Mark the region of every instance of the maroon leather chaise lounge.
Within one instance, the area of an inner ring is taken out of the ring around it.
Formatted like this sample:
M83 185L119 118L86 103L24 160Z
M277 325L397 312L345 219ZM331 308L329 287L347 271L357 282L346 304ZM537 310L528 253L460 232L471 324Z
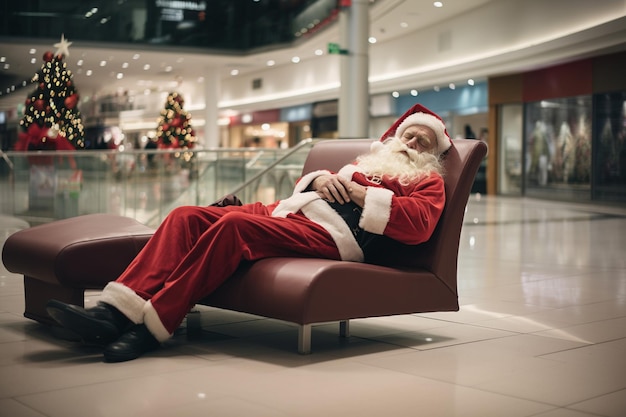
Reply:
M460 236L466 206L474 178L487 149L483 141L456 139L444 158L447 204L433 236L428 242L416 246L396 245L386 250L377 265L322 259L290 258L270 258L242 265L231 279L200 304L291 322L299 326L298 352L311 353L311 326L316 323L339 322L341 335L347 335L349 319L440 311L455 311L459 309L457 287L457 264ZM154 230L130 218L108 214L92 214L57 221L16 232L7 239L3 248L2 258L7 270L24 275L25 316L45 324L55 324L45 311L45 304L51 297L84 306L84 290L102 288L121 273L151 236ZM338 169L369 149L372 140L324 140L314 145L305 162L303 173L319 169Z

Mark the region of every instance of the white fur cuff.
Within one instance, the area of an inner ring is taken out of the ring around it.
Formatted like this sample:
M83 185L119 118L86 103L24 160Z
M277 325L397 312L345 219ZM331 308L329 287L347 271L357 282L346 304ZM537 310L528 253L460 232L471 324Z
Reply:
M171 337L171 335L163 325L156 311L152 305L150 301L147 301L144 307L144 322L146 326L150 332L159 342L163 342Z
M115 307L132 321L133 323L138 324L143 323L144 314L143 309L146 301L138 295L130 288L122 284L115 282L109 282L105 287L101 295L100 300Z
M384 188L372 187L368 187L367 190L361 218L358 225L366 231L376 234L382 235L390 219L391 213L391 204L393 195L394 195L392 191Z

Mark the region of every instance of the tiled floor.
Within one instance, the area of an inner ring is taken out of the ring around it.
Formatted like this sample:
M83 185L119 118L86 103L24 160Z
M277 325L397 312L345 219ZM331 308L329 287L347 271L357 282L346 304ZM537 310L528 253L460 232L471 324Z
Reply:
M23 292L21 278L0 268L0 416L16 417L177 416L414 416L541 417L626 416L626 207L616 208L511 198L481 198L472 195L465 220L459 257L460 312L364 319L351 322L351 338L339 340L336 323L313 327L313 354L305 356L296 354L297 329L286 323L202 307L190 314L186 323L165 348L134 361L118 364L103 363L99 350L55 338L49 329L23 317ZM0 238L22 226L12 219L0 218ZM99 293L89 293L88 304L96 301Z

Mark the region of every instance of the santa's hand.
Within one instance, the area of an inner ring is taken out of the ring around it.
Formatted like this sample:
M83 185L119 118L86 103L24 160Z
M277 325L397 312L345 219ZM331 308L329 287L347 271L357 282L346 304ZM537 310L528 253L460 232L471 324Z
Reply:
M367 187L361 185L355 182L351 181L347 189L350 197L350 201L363 208L365 202L365 198L367 190Z
M351 181L337 175L328 174L319 176L312 183L314 191L323 198L330 202L336 202L343 204L350 201L350 197L348 189L350 187Z

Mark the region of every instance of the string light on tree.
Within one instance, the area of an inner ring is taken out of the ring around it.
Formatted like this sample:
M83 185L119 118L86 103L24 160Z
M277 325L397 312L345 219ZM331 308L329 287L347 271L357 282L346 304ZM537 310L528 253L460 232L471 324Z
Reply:
M69 149L84 148L84 129L80 112L78 108L79 95L73 82L73 74L67 67L64 58L69 55L69 47L71 43L62 35L60 42L53 45L57 48L55 53L48 51L44 53L42 68L32 77L31 82L36 86L34 91L28 95L25 101L24 117L19 121L22 131L16 149L26 150L49 149Z
M174 92L168 95L165 105L165 108L161 110L158 122L156 138L159 148L166 149L178 148L181 149L189 149L194 147L196 140L195 133L191 126L191 115L183 109L184 104L184 100L181 94Z

